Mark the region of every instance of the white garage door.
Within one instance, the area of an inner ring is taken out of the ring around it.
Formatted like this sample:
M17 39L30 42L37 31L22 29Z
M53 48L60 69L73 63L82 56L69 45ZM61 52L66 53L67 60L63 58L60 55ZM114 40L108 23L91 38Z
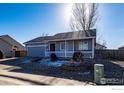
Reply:
M45 57L45 46L27 46L27 56L34 57Z

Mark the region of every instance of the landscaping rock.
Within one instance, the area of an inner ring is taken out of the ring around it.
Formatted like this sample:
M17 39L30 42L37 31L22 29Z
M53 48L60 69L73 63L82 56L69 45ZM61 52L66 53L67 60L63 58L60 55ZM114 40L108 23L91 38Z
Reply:
M92 62L69 62L67 63L62 66L63 70L73 71L77 71L84 70L84 71L88 70L88 71L92 70L93 72L94 67L94 63Z

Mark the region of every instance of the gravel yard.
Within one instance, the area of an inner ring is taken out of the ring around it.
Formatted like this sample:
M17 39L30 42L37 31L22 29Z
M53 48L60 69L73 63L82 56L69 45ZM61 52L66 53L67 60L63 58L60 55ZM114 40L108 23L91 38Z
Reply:
M80 82L87 84L94 85L93 80L94 82L93 77L94 79L94 74L93 70L84 70L84 69L72 71L67 70L63 70L63 64L67 63L69 62L58 61L60 62L48 62L50 63L43 61L45 62L29 62L32 60L29 58L18 58L20 59L8 60L4 61L0 61L0 70L6 70L10 72L26 74L37 75L52 77L64 79L72 80ZM93 62L97 63L104 64L105 70L104 77L107 78L120 78L124 79L124 62L122 61L117 61L101 60L94 60ZM90 59L90 62L92 62L92 61ZM83 66L82 68L84 68Z
M0 80L1 82L0 84L2 85L6 83L9 85L12 84L16 85L20 84L24 85L23 84L27 85L31 84L32 85L45 85L43 84L52 85L85 85L83 86L90 85L95 85L91 82L83 81L84 80L78 80L80 76L80 79L82 78L82 73L72 72L66 72L61 70L57 67L58 68L54 67L51 67L42 65L38 65L41 63L23 63L23 62L28 59L26 58L27 59L23 58L19 58L21 59L4 60L0 61L0 78L1 76ZM38 66L42 67L42 69L38 70L37 69ZM12 83L11 81L13 81L14 79L17 84ZM10 80L10 82L9 82L5 80ZM22 81L19 82L18 79ZM3 81L3 77L5 78ZM11 79L6 79L9 78ZM28 80L29 82L26 81ZM23 81L25 82L20 82ZM86 72L85 74L87 74ZM30 61L30 58L29 59Z

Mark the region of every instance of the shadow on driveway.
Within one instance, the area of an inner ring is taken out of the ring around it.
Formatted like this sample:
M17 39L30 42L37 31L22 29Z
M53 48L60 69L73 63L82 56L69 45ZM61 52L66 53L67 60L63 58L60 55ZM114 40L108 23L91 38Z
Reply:
M0 75L0 76L10 78L16 79L28 82L32 83L34 85L50 85L48 84L47 84L35 81L22 78L12 76L4 75Z

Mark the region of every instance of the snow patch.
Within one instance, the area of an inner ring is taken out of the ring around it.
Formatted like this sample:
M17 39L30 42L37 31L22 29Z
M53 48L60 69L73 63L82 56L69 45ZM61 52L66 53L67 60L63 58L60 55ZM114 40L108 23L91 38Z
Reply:
M84 72L82 73L80 72L77 74L82 75L89 75L90 74L89 70L88 72Z
M48 60L43 60L39 63L42 65L44 65L52 67L61 67L64 63L65 65L65 61L55 61L55 62Z
M49 61L48 66L56 67L60 67L66 62L62 61L58 61L54 62L50 62Z
M27 59L29 60L25 60L21 63L30 63L31 61L31 59Z

